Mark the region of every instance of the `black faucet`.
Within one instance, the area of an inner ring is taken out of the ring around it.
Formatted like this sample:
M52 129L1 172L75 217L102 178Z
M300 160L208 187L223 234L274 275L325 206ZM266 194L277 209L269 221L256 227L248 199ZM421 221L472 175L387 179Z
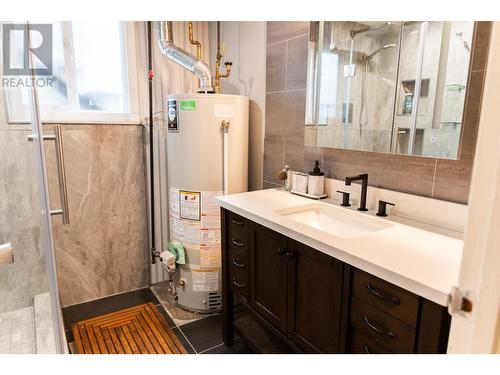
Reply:
M345 185L350 186L352 181L362 180L361 181L362 186L361 188L360 207L357 209L360 211L369 211L366 207L367 188L368 182L368 174L359 174L361 175L353 176L349 176L345 178Z

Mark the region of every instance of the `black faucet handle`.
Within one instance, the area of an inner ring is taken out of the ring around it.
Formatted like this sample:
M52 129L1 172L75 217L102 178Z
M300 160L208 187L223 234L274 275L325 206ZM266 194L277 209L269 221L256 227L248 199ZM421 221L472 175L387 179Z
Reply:
M386 210L388 205L396 206L394 205L396 204L382 200L379 200L378 211L376 214L378 216L384 217L388 216Z
M345 192L343 191L337 190L337 192L342 194L342 202L341 206L346 207L347 207L351 206L349 202L350 193L349 192Z

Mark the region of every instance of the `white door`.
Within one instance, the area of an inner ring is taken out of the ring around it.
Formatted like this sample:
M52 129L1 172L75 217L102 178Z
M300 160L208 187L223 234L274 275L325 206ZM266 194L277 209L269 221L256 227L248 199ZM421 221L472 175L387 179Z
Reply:
M448 349L448 353L500 353L500 321L499 317L500 301L500 133L500 22L494 22L492 31L480 122L469 200L468 224L465 235L464 250L458 288L472 303L472 311L468 313L453 313Z

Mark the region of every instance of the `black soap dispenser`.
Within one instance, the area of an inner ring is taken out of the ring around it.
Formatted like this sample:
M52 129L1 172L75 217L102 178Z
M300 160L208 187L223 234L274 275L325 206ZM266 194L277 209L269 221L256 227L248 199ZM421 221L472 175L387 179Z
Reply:
M314 169L309 173L308 180L308 194L318 196L324 196L324 173L321 171L319 166L320 162L316 159Z

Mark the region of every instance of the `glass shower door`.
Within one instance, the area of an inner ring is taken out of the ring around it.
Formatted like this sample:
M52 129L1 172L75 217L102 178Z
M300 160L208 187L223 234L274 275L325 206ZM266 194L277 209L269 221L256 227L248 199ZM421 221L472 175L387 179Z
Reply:
M48 200L48 189L42 130L39 114L36 87L29 87L23 83L35 82L33 75L21 75L15 77L20 86L5 87L5 79L0 89L1 100L0 105L0 354L19 353L29 354L42 353L64 353L65 349L62 320L57 290L57 281L55 271L52 230ZM18 90L26 104L28 118L25 123L9 123L8 112L7 90ZM26 35L20 42L30 46L28 24L1 24L1 33L9 33L14 30L16 35ZM2 45L2 55L16 51L16 38L11 36L9 46ZM2 66L1 73L3 78L12 77L9 71L10 67ZM2 60L12 63L12 58Z

